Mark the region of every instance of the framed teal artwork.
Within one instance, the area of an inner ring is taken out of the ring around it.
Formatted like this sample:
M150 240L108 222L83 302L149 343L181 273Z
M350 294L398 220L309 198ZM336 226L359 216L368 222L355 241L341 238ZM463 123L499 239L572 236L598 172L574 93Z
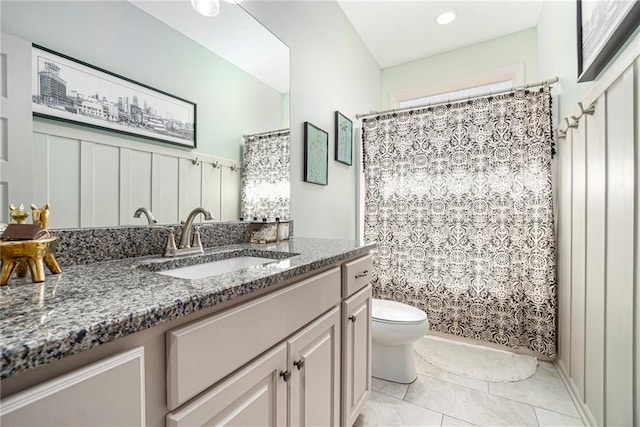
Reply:
M353 147L352 149L353 127L352 122L348 118L338 111L335 111L335 160L350 166L352 165L352 157Z
M304 181L307 182L322 185L328 185L328 133L312 124L308 122L304 122Z

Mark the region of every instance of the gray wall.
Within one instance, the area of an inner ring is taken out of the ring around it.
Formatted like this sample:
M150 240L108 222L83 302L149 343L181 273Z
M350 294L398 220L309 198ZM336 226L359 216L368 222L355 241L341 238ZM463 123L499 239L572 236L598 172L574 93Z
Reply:
M74 1L53 2L11 1L2 0L1 5L1 26L3 31L99 67L196 103L197 107L197 151L210 155L235 160L240 160L242 134L282 128L282 95L270 87L125 1L90 2Z
M358 166L354 157L354 166L348 166L334 161L334 111L339 110L354 122L354 150L359 150L360 142L355 130L360 124L355 119L355 114L378 108L380 88L380 68L336 2L258 1L244 1L243 6L286 44L290 47L291 85L291 211L297 236L354 239L356 234L356 182ZM303 182L303 124L307 120L329 133L329 155L328 186L320 186Z

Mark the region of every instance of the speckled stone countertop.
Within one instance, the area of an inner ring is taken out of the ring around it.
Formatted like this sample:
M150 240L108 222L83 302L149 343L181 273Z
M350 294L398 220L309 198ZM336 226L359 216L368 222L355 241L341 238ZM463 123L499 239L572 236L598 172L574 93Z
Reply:
M206 261L228 257L229 251L243 250L251 256L270 255L266 252L282 252L296 255L282 259L283 254L273 254L274 262L202 279L188 280L157 274L157 270L193 264L193 256L186 257L181 261L170 260L168 265L162 265L167 259L158 260L157 256L134 258L65 267L61 275L47 274L45 283L31 283L28 278L12 278L9 285L0 287L0 323L1 379L92 348L128 335L221 303L354 256L362 255L371 250L373 245L341 240L295 238L288 241L274 244L238 244L213 248L205 251Z

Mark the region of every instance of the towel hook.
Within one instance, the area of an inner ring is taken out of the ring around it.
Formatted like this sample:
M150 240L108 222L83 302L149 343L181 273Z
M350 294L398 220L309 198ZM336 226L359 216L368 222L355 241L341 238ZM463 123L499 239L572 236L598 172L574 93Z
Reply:
M557 129L557 135L558 139L566 139L566 137L567 131L562 131L561 129Z
M571 123L569 122L568 118L565 117L565 120L567 124L567 131L570 128L576 128L578 127L578 123L577 122Z
M581 110L582 114L580 115L593 115L595 112L595 104L593 104L589 107L585 109L583 106L582 102L578 102L578 105Z
M197 157L194 159L192 159L192 164L195 165L199 165L200 163L199 158Z
M212 163L212 167L215 169L219 168L220 166L219 161L216 161Z

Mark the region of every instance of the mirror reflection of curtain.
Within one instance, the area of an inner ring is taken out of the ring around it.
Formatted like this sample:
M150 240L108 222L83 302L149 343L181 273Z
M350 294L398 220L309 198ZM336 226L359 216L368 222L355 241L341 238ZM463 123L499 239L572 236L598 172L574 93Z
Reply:
M241 181L241 217L248 219L257 218L261 220L262 218L286 220L290 219L289 205L290 199L290 140L289 129L260 134L244 136L243 159L243 165Z
M556 290L554 233L551 179L552 134L550 90L547 85L538 92L519 90L514 93L364 119L363 134L365 161L365 240L379 243L374 260L374 296L410 304L427 311L432 330L513 347L525 347L550 357L556 354Z

